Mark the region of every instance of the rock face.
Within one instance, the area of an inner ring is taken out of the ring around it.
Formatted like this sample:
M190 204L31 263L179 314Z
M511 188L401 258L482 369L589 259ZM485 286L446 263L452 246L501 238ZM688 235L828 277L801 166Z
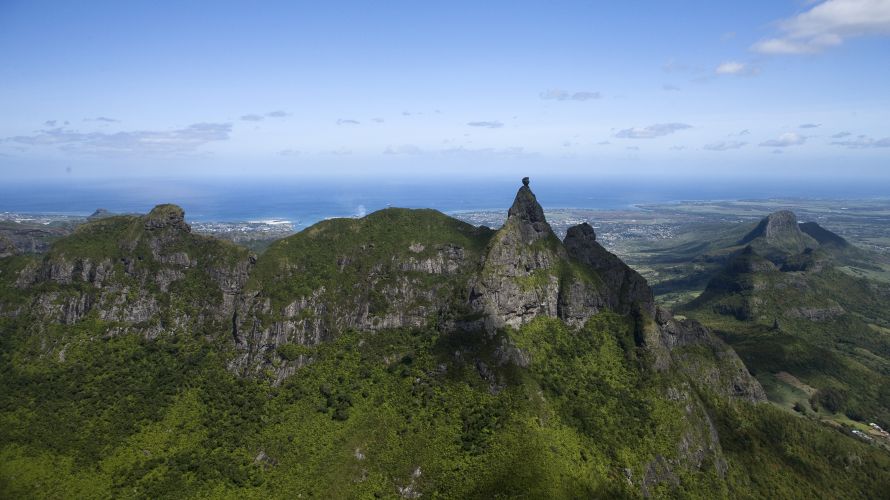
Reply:
M510 209L504 226L495 234L486 257L479 283L472 289L471 296L472 307L484 313L486 327L491 330L507 326L518 327L540 315L556 317L559 311L560 281L561 264L567 259L567 254L546 221L543 211L529 187L524 185L520 188Z
M213 239L190 234L182 209L174 205L161 205L144 217L124 216L104 217L80 226L73 234L57 242L33 267L27 266L20 272L16 285L25 293L32 293L35 298L30 311L35 329L40 330L52 323L75 324L91 315L107 326L105 335L138 334L151 338L161 335L213 330L226 332L231 329L231 318L252 263L247 251Z
M177 205L167 204L155 206L145 218L145 229L159 229L170 228L179 229L190 233L190 226L185 222L183 209Z
M661 342L670 351L674 366L688 376L695 383L725 397L736 398L754 402L767 401L766 395L761 385L750 374L742 361L731 347L718 338L697 321L685 319L681 320L674 319L667 310L659 309L657 316ZM705 349L711 356L702 356L700 352L696 351L696 347Z
M652 318L655 314L654 295L643 277L624 263L620 258L608 251L597 242L595 231L587 222L568 228L564 243L570 257L595 270L604 282L605 297L606 305L612 310L625 315L639 310L646 313Z
M6 236L7 235L0 234L0 258L7 257L16 254L17 250L15 244L12 239Z

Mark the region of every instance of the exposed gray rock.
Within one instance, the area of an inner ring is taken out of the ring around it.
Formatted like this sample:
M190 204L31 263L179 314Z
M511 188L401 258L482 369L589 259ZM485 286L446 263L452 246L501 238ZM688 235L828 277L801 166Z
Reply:
M169 228L190 232L191 228L185 221L183 209L176 205L167 204L154 207L148 215L144 217L144 227L149 230L155 230Z
M16 254L18 251L13 240L4 234L0 234L0 258L8 257Z
M598 287L606 306L612 310L624 314L631 313L638 309L645 312L651 317L655 315L654 295L643 277L624 263L620 258L608 251L597 242L594 230L587 222L568 228L564 244L569 256L596 271L605 286Z
M756 402L766 401L766 395L761 385L749 372L734 350L699 322L687 319L681 320L674 319L666 310L659 308L656 317L661 346L670 354L669 366L686 374L689 380L705 389L727 397ZM657 368L668 369L664 362L657 363Z

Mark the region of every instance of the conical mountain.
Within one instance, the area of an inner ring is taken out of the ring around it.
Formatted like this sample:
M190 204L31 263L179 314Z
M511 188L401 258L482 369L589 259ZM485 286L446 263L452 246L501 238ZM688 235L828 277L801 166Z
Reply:
M771 214L760 221L757 226L737 243L744 245L750 245L757 251L771 260L780 259L784 256L801 253L808 248L818 248L818 242L800 229L797 217L792 211L782 210Z

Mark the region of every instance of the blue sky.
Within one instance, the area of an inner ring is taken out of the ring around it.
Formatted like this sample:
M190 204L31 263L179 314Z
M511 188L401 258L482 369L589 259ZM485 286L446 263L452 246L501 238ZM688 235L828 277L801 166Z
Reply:
M6 178L248 176L332 177L458 175L469 177L524 173L569 177L734 177L890 179L890 0L765 1L511 2L62 2L1 0L0 9L0 168Z

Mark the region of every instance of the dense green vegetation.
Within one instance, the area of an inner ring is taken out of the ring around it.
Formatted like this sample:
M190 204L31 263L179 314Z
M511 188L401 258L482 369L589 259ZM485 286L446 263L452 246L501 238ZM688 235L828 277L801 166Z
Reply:
M224 369L221 345L174 336L149 341L130 336L73 344L64 360L36 355L25 357L15 348L23 339L4 335L0 411L0 490L8 497L293 497L396 496L400 486L453 498L525 495L531 497L637 496L640 492L624 479L625 469L638 479L655 456L677 457L676 442L685 427L681 406L659 396L666 380L642 367L627 319L603 312L577 333L555 320L539 320L504 337L451 336L429 331L390 331L373 334L348 333L318 348L316 361L278 387L232 375ZM714 495L806 497L818 493L874 492L888 486L890 459L881 452L787 414L759 406L720 404L711 408L729 464L726 484L714 472L680 476L677 493L710 498ZM527 369L499 362L498 348L507 337L527 351L531 362ZM649 491L669 494L672 485L663 483Z
M433 257L445 246L457 246L467 253L467 261L478 261L494 232L485 228L478 228L449 217L437 211L391 208L373 213L361 219L332 219L321 222L296 235L274 242L262 256L251 276L250 289L261 289L272 298L273 306L283 306L295 297L308 297L322 287L326 287L326 297L329 301L341 303L374 291L366 289L368 273L372 271L382 280L391 279L397 269L396 256L408 256L420 260ZM462 270L463 275L445 276L416 275L426 278L431 287L451 288L467 279L466 270ZM378 283L378 289L386 283Z
M847 418L863 422L875 422L884 427L890 423L890 336L880 330L890 322L885 304L890 303L890 297L866 282L830 268L818 273L758 273L741 276L739 282L750 281L745 290L704 295L682 312L706 323L733 346L773 399L790 409L799 402L815 416L832 418L836 413L843 421ZM843 395L844 404L808 405L813 390L834 391ZM838 315L813 320L787 311L839 311ZM780 379L774 377L783 372L789 373L812 389ZM740 308L747 312L740 318L737 313Z
M657 370L643 337L651 334L651 319L600 312L576 329L554 318L539 317L519 329L447 331L434 316L425 326L361 332L343 328L310 345L263 339L257 371L234 369L232 362L255 346L238 342L238 309L220 310L233 281L248 278L245 294L262 294L255 328L268 327L290 302L320 292L328 307L360 297L379 313L393 306L385 290L400 281L465 304L468 282L480 271L494 232L466 225L433 211L384 210L361 220L330 220L277 243L256 261L243 248L182 232L176 206L153 210L152 218L113 217L86 224L43 256L0 258L0 498L383 498L424 496L438 498L732 497L876 496L890 488L890 454L799 415L873 411L881 396L838 385L854 372L839 372L802 399L798 413L735 400L713 389L726 382L709 370L722 354L700 343L677 348L674 368ZM825 355L835 323L808 341L794 331L806 325L784 320L776 332L768 309L760 322L744 322L706 310L698 311L730 337L740 323L750 338L783 335L786 350L801 342L820 348L802 363L838 363L838 370L880 370L882 365L856 349L882 352L883 344L852 336L850 355L858 353L859 365ZM865 289L838 301L866 302L854 324L882 328L880 302L869 302ZM553 267L561 279L577 278L603 286L595 272L567 259ZM118 303L158 312L131 322L112 312ZM774 372L765 364L789 351L775 350L750 365L757 375ZM531 273L519 282L528 289L540 288L542 275ZM305 308L289 320L308 321L315 312ZM411 266L432 266L446 270L432 274ZM825 275L826 285L841 283L841 277ZM549 237L539 244L558 248L559 241ZM275 376L280 367L291 367L287 377ZM458 309L434 314L470 314Z

